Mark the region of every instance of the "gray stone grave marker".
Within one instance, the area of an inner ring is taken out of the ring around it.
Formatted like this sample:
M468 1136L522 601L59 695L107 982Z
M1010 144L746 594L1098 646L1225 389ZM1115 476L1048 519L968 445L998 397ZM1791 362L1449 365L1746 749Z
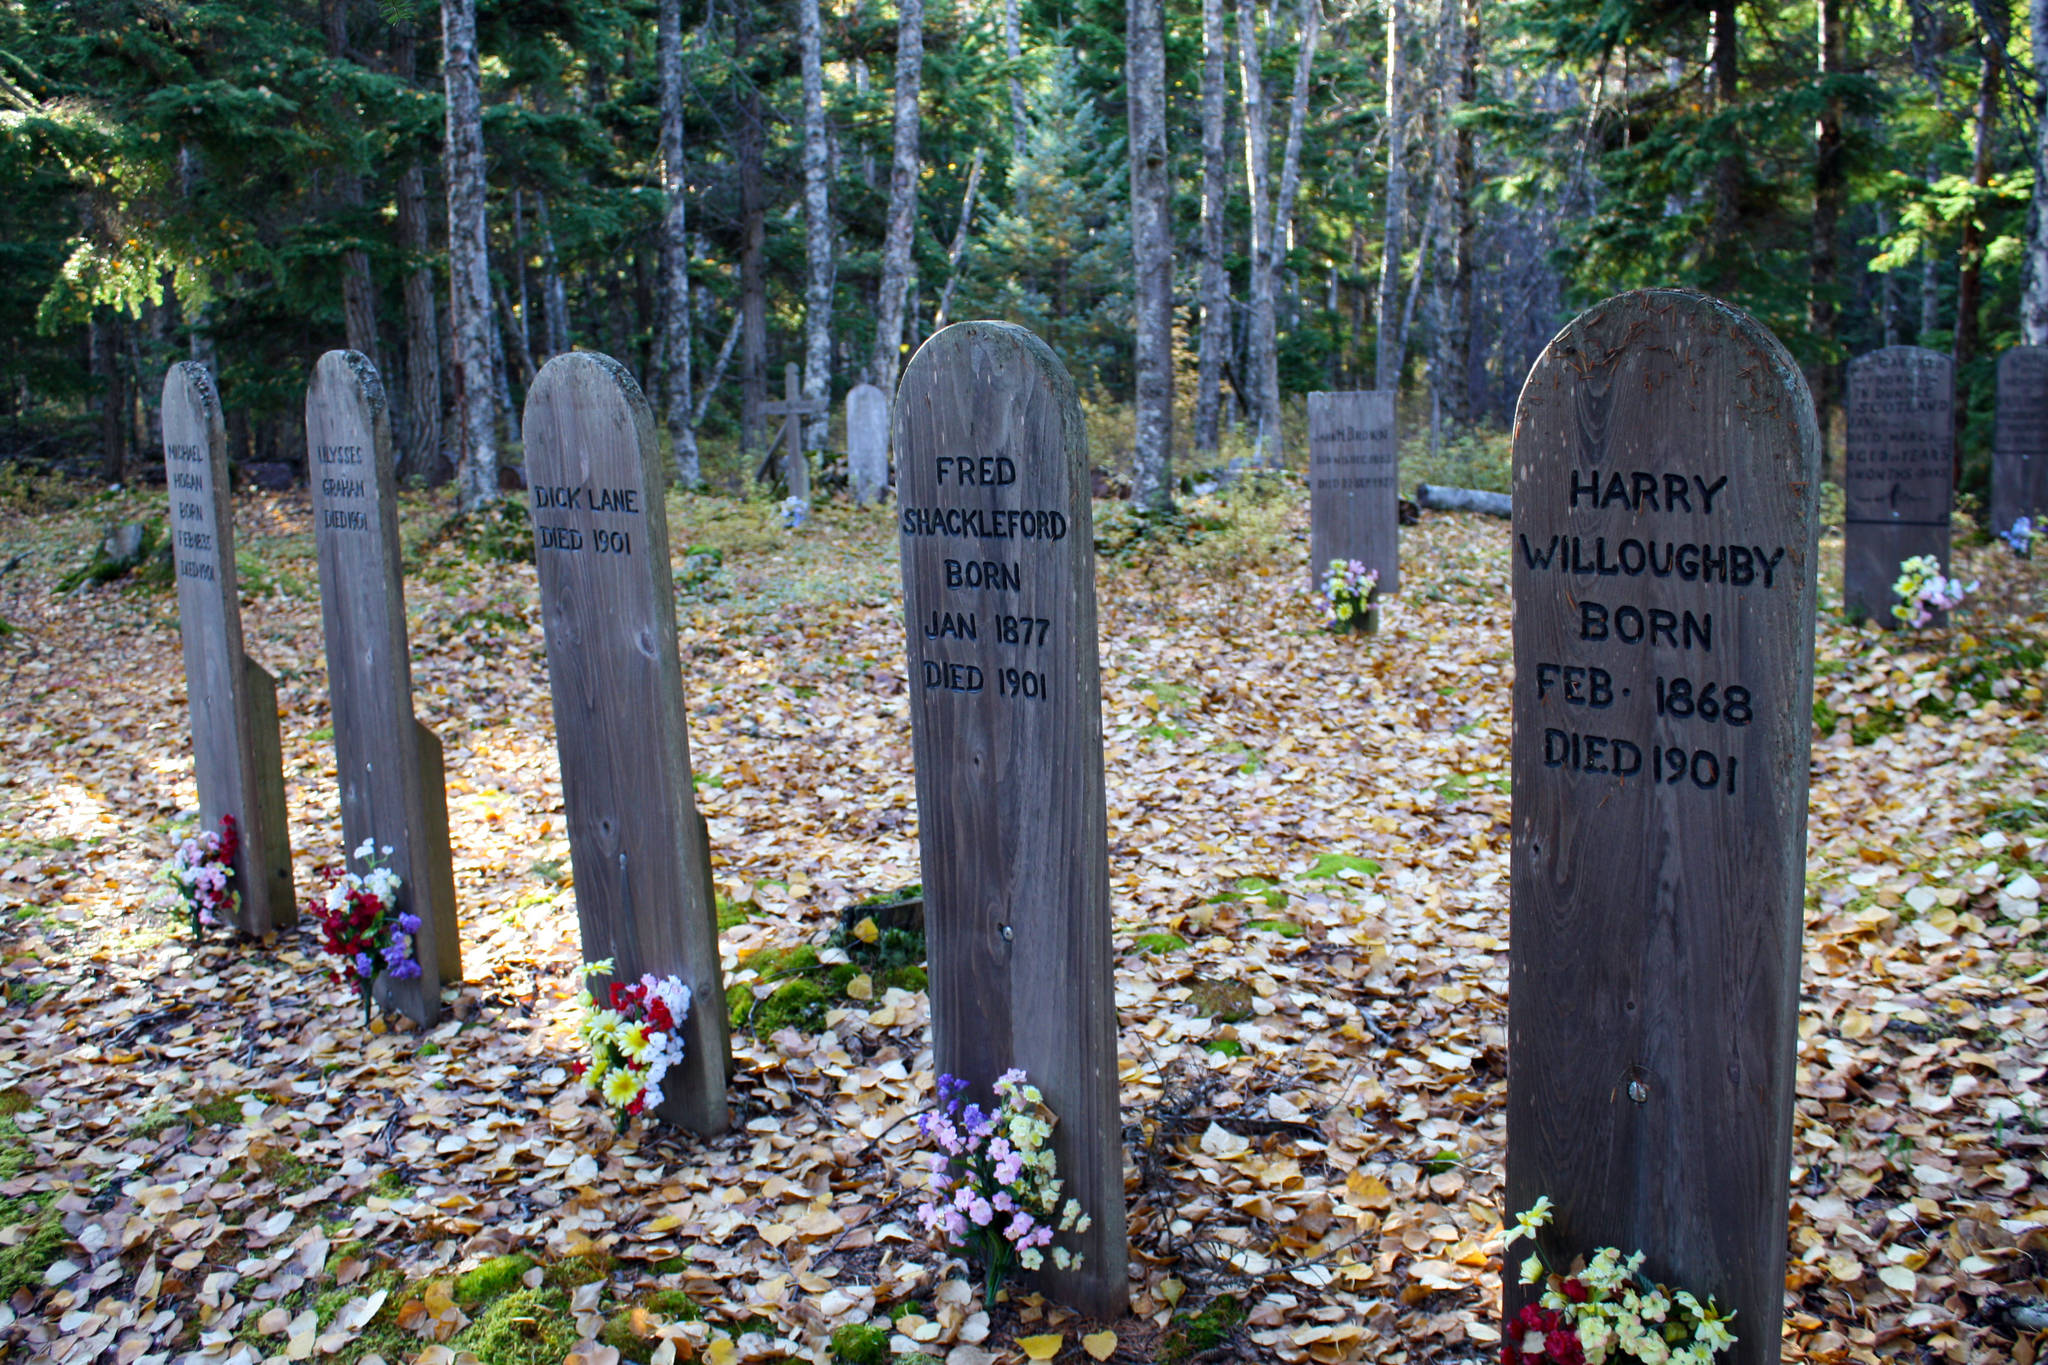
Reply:
M244 653L223 414L210 376L203 365L186 362L170 366L164 384L162 417L181 630L202 828L218 832L223 815L233 815L240 835L232 889L238 894L239 929L256 936L289 927L297 920L281 761L281 744L274 678Z
M1054 1142L1062 1178L1094 1222L1088 1234L1067 1242L1085 1257L1078 1272L1042 1271L1048 1293L1086 1312L1111 1317L1127 1310L1127 1236L1123 1186L1090 485L1084 428L1071 378L1044 343L1021 327L970 321L943 328L916 351L898 388L894 427L916 782L936 1054L940 1071L964 1077L981 1096L1005 1069L1023 1067L1059 1117Z
M1549 344L1524 385L1515 422L1513 515L1514 703L1507 1195L1511 1215L1550 1195L1557 1213L1543 1246L1563 1261L1603 1245L1646 1252L1645 1274L1737 1311L1732 1365L1780 1359L1807 821L1819 446L1812 402L1795 361L1759 323L1698 294L1656 290L1617 296L1575 319ZM1532 1295L1511 1272L1503 1276L1509 1316Z
M614 979L677 975L691 990L684 1063L669 1073L660 1117L702 1135L721 1133L729 1123L725 1086L730 1047L707 845L694 797L677 637L662 467L646 399L627 369L607 356L575 351L546 363L530 390L525 409L526 460L558 751L585 959L615 961Z
M857 505L868 505L885 500L889 485L889 412L887 395L875 384L862 384L853 387L846 397L846 421L850 479Z
M1893 346L1863 355L1849 364L1846 396L1844 598L1848 611L1889 628L1899 624L1892 612L1900 566L1906 558L1930 554L1948 571L1954 459L1953 363L1948 355L1918 347Z
M1319 593L1331 559L1355 559L1378 572L1378 595L1385 598L1399 592L1399 536L1398 449L1393 393L1382 390L1308 394L1309 474L1311 488L1310 587Z
M2003 536L2021 516L2031 518L2037 530L2048 513L2048 346L2015 346L2003 354L1998 361L1990 508L1992 533Z
M438 1017L441 985L462 980L441 742L414 714L396 506L395 466L385 394L374 366L357 351L330 351L316 363L306 399L307 447L344 841L353 871L369 870L352 852L367 838L393 850L384 861L402 879L397 905L422 921L413 948L423 974L406 982L379 977L379 1001L424 1025Z

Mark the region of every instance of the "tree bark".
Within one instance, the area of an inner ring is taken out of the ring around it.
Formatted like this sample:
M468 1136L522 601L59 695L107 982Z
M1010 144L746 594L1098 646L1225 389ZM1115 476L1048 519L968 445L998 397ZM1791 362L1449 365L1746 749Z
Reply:
M1477 181L1474 131L1454 121L1452 131L1452 218L1455 258L1444 324L1445 334L1446 374L1439 377L1448 417L1455 427L1467 426L1472 420L1471 379L1473 360L1473 310L1477 222L1472 203ZM1470 107L1477 99L1477 70L1481 45L1480 0L1453 0L1461 11L1454 23L1457 39L1453 109Z
M357 241L352 241L342 252L344 329L347 347L368 357L373 365L381 365L377 337L376 287L368 251ZM354 228L364 205L364 188L359 170L344 160L334 172L335 198L342 211L340 216ZM323 11L329 54L337 63L349 60L348 31L349 0L324 0ZM338 97L329 116L335 124L353 128L357 121L347 104Z
M496 498L498 490L496 418L499 398L493 391L492 334L486 210L486 169L482 132L480 74L475 33L475 0L441 0L446 98L446 167L454 363L453 378L458 410L460 505L471 511Z
M1741 150L1731 145L1729 150L1719 159L1716 169L1713 238L1718 287L1724 292L1736 287L1734 264L1738 251L1743 164ZM1717 109L1724 112L1734 109L1739 90L1739 41L1736 0L1712 0L1713 36L1712 64Z
M110 486L124 482L128 452L131 402L122 361L122 324L120 315L110 308L95 309L89 325L90 372L100 383L99 423L101 448L100 475L102 482Z
M799 20L804 118L803 132L804 208L806 231L805 352L803 392L807 399L829 399L833 356L834 230L830 199L830 146L823 92L821 22L819 0L799 0ZM830 416L827 411L805 420L804 448L821 451L829 444Z
M661 233L662 392L664 421L670 435L678 483L685 488L696 488L703 480L692 401L692 313L689 276L690 252L687 224L683 93L681 0L661 0L656 21L661 114L662 184L666 198ZM547 235L549 278L555 280L551 232ZM552 326L554 299L550 292L548 306Z
M1405 342L1399 308L1402 246L1404 241L1407 188L1405 110L1403 101L1406 72L1405 45L1405 6L1403 0L1389 0L1386 21L1387 50L1385 100L1388 158L1385 186L1385 211L1375 353L1375 389L1397 390L1403 366Z
M1955 368L1960 374L1974 357L1978 345L1984 241L1977 213L1971 212L1963 217L1958 256L1956 314L1952 350ZM1980 189L1988 185L1992 173L1995 132L2003 64L2001 57L2006 40L2005 23L1999 22L1995 30L1979 35L1981 66L1974 116L1974 155L1970 183ZM2005 0L1996 0L1985 11L1990 19L1999 19ZM1957 474L1961 474L1961 451L1958 443Z
M741 0L736 9L734 65L743 73L738 125L734 139L734 157L739 178L741 231L741 447L749 456L760 448L764 434L761 408L766 398L766 364L765 195L763 176L765 117L759 83L753 79L749 67L755 37L753 0Z
M424 167L414 160L399 174L396 199L398 241L405 258L404 291L406 323L405 356L406 367L405 410L400 437L399 471L401 479L420 479L439 485L448 472L442 453L443 400L436 290ZM393 59L398 74L410 85L417 73L417 30L410 22L395 27Z
M920 99L923 56L923 0L899 0L898 44L894 93L894 133L888 218L883 247L872 380L893 398L900 367L905 296L911 276L917 208L919 165Z
M1253 465L1280 464L1282 455L1278 405L1273 232L1270 177L1270 108L1263 73L1263 48L1257 28L1256 7L1250 0L1238 0L1237 19L1250 223L1249 310L1244 361L1253 427ZM1265 378L1270 370L1273 376L1270 398Z
M1172 508L1171 459L1174 396L1173 319L1172 185L1167 143L1164 0L1130 0L1127 21L1127 65L1129 150L1136 305L1135 340L1136 395L1133 502L1140 512L1163 512Z
M1024 84L1018 72L1022 58L1020 0L1004 0L1005 52L1013 72L1007 80L1013 127L1012 166L1019 164L1025 155L1029 126L1028 108Z
M986 160L986 148L976 146L963 196L961 213L953 242L948 252L948 275L933 317L933 331L937 332L945 326L949 318L962 260L969 240L973 217L976 209L978 190Z
M1842 101L1832 88L1824 89L1820 115L1816 124L1814 172L1814 207L1811 228L1808 327L1818 354L1809 381L1819 420L1824 471L1828 467L1834 413L1839 401L1839 364L1835 353L1838 321L1836 237L1846 194L1846 167L1842 131ZM1825 86L1842 72L1842 12L1846 0L1816 0L1819 44L1819 78Z
M560 268L556 240L553 234L546 195L536 190L535 197L536 224L539 230L542 261L542 291L545 313L546 347L550 355L563 354L572 349L570 319L563 276Z
M2025 289L2020 310L2021 342L2028 345L2048 345L2048 210L2048 138L2048 108L2043 108L2043 96L2048 94L2048 0L2030 0L2029 8L2033 66L2036 77L2034 163L2035 183L2030 210Z
M1223 0L1203 0L1202 141L1203 168L1201 218L1200 326L1193 445L1199 451L1213 452L1218 448L1222 373L1231 342L1229 279L1225 264L1225 229L1228 189L1226 153L1227 93L1227 37Z

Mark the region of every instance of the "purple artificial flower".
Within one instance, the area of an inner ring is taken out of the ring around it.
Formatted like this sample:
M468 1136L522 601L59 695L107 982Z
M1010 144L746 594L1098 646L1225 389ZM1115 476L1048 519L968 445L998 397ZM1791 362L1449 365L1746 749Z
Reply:
M353 962L357 975L366 980L374 976L375 964L368 951L357 952Z
M419 931L423 922L418 916L409 912L403 912L398 916L397 925L399 932L405 935L416 935Z

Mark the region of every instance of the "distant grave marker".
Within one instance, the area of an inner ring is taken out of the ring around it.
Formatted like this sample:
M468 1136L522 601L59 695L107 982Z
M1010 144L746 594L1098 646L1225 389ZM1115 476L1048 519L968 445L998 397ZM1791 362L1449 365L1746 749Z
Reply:
M940 1071L965 1077L983 1097L1002 1071L1023 1067L1060 1118L1054 1141L1061 1175L1094 1224L1071 1243L1085 1257L1078 1272L1042 1271L1047 1292L1080 1310L1109 1318L1127 1311L1127 1239L1119 1104L1090 482L1084 427L1071 379L1042 340L1004 322L967 322L941 329L911 359L897 394L894 429L916 779L936 1054Z
M574 351L549 360L531 386L525 409L526 459L559 759L585 959L616 961L615 979L676 975L692 990L684 1062L670 1072L660 1117L703 1135L721 1133L730 1122L724 1087L730 1047L707 846L694 800L675 618L663 472L647 402L628 370L607 356Z
M846 401L846 419L850 478L856 503L864 506L885 500L889 485L889 411L887 394L874 384L861 384L850 389Z
M1513 516L1514 704L1507 1196L1511 1215L1550 1195L1557 1211L1544 1246L1562 1261L1604 1245L1645 1252L1647 1275L1737 1311L1732 1365L1779 1360L1803 908L1812 687L1819 442L1812 403L1794 360L1758 322L1698 294L1655 290L1614 297L1574 320L1548 346L1524 385L1515 422ZM1505 1274L1506 1313L1512 1316L1533 1293Z
M1311 503L1310 570L1311 588L1319 592L1331 559L1356 559L1379 574L1377 586L1381 598L1399 592L1399 522L1398 455L1394 394L1386 391L1313 392L1308 395Z
M1846 400L1844 600L1849 612L1890 628L1899 624L1892 613L1901 562L1916 555L1932 555L1948 571L1954 460L1954 405L1953 362L1948 355L1918 347L1895 346L1868 353L1849 364Z
M316 363L306 399L308 480L312 496L344 842L352 871L367 872L370 865L351 856L366 838L392 850L384 862L402 878L398 905L421 919L413 947L423 975L407 982L378 978L381 1002L424 1025L438 1017L441 985L462 980L442 748L437 735L414 716L397 515L393 450L385 393L368 358L354 351L330 351Z
M223 415L210 375L202 364L184 362L171 366L164 382L162 417L181 630L202 828L218 832L223 815L233 815L240 834L233 887L239 898L239 928L260 936L292 925L297 919L286 814L275 680L244 653Z
M1990 508L1992 534L2004 535L2021 516L2031 518L2037 527L2048 513L2048 346L2014 346L2000 357L1997 369L1997 403L1994 431Z
M803 445L803 418L825 414L830 408L826 398L808 399L801 394L798 366L788 363L785 367L783 400L764 403L760 409L765 416L781 416L784 420L771 441L756 475L757 482L770 481L779 469L787 494L808 504L811 500L808 461Z

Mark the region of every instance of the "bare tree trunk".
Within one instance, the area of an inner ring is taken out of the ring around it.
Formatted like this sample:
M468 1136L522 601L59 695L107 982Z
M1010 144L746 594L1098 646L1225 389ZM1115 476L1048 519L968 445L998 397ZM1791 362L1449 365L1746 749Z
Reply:
M1202 144L1203 166L1201 221L1200 327L1193 444L1197 451L1213 452L1218 448L1222 373L1231 341L1229 278L1225 266L1225 225L1228 189L1226 156L1227 42L1223 0L1203 0Z
M1829 466L1834 414L1839 402L1838 381L1840 370L1835 354L1838 313L1836 236L1846 193L1846 168L1842 132L1842 100L1831 88L1824 93L1816 130L1814 170L1814 208L1811 226L1808 328L1819 354L1809 382L1818 417L1824 471ZM1836 78L1842 70L1842 19L1844 0L1816 0L1819 44L1819 75L1824 84Z
M1892 271L1880 275L1878 305L1881 345L1887 347L1899 344L1899 321L1898 272ZM1879 239L1888 237L1893 228L1893 221L1882 199L1874 202L1875 225Z
M1963 215L1958 260L1956 315L1952 349L1955 367L1960 373L1975 356L1980 329L1981 277L1984 249L1981 227L1975 214ZM1979 39L1981 69L1974 115L1974 154L1970 183L1979 188L1987 186L1991 177L2006 25L1999 21L1995 31L1983 33ZM1998 0L1986 7L1987 17L1997 21L2006 0ZM1958 475L1961 455L1958 447Z
M1718 287L1725 293L1737 284L1734 270L1740 226L1740 199L1743 180L1743 155L1731 140L1729 149L1720 159L1716 167L1713 247ZM1711 0L1713 29L1712 65L1717 109L1724 111L1734 108L1739 90L1739 42L1736 0Z
M494 294L500 321L501 353L507 361L506 374L509 407L509 390L514 379L522 386L530 386L536 371L535 363L522 331L516 324L516 315L503 281L494 281Z
M2048 0L2030 0L2029 9L2033 64L2036 79L2034 160L2035 184L2030 209L2025 288L2020 310L2021 342L2028 345L2048 345L2048 212L2044 212L2044 196L2048 196L2048 109L2044 109L2042 96L2048 93Z
M1388 158L1385 186L1385 213L1375 355L1375 389L1392 390L1399 388L1406 345L1399 310L1402 247L1404 242L1407 186L1404 90L1406 79L1404 0L1389 0L1386 19L1387 50L1385 100Z
M1164 0L1130 0L1127 22L1127 70L1132 234L1136 280L1135 368L1136 396L1133 503L1140 512L1162 512L1172 509L1171 458L1174 395L1173 328L1172 188L1167 145Z
M661 233L662 388L664 421L670 435L679 485L696 488L703 480L692 402L692 315L689 274L690 250L687 223L683 93L681 0L661 0L656 21L661 110L662 181L666 201ZM551 232L548 236L550 277L554 279ZM549 310L551 320L555 309L550 293Z
M366 355L373 364L380 364L377 342L376 288L368 252L359 242L351 242L342 253L342 288L345 338L348 348ZM323 0L322 14L330 57L337 62L349 61L348 28L350 0ZM356 220L364 204L363 180L354 166L343 162L334 173L335 198L345 219ZM338 98L328 117L345 128L353 128L357 121L349 104Z
M963 196L961 214L953 241L948 253L948 276L933 318L933 332L942 329L948 321L961 265L968 242L980 184L986 160L986 148L976 146Z
M1473 354L1472 322L1477 224L1472 202L1477 180L1474 135L1470 127L1454 124L1452 131L1452 219L1455 242L1455 263L1444 320L1446 371L1438 380L1445 391L1447 413L1455 427L1472 422L1471 377ZM1459 12L1453 23L1457 35L1454 108L1470 106L1477 99L1477 70L1481 43L1480 0L1452 0Z
M740 190L741 246L740 273L741 299L741 448L750 455L760 448L764 436L761 408L766 398L767 332L766 324L764 146L765 134L763 102L757 81L743 79L739 121L733 143ZM741 0L736 10L735 65L746 72L755 40L753 0Z
M833 298L835 277L834 234L830 200L830 146L823 95L821 18L819 0L800 0L799 17L804 115L803 154L807 271L805 298L805 357L803 392L807 399L829 399L832 375ZM829 443L830 412L823 412L805 420L804 448L822 451Z
M888 220L883 248L872 379L892 400L900 368L905 296L912 272L919 171L920 100L923 53L923 0L899 0L898 44L894 93L894 133Z
M404 284L406 323L406 402L399 467L401 478L441 483L448 470L442 455L442 423L443 399L436 289L424 167L413 161L400 174L397 186L397 224L399 244L406 257ZM415 80L417 65L417 30L410 22L395 27L393 60L397 72L409 85Z
M1004 0L1005 36L1005 52L1012 69L1008 84L1013 127L1012 166L1018 164L1024 157L1027 143L1029 120L1024 84L1017 72L1022 59L1020 0Z
M121 316L112 309L95 309L89 324L90 359L89 366L92 377L100 381L100 402L99 423L101 448L100 479L109 486L124 481L129 441L131 400L122 363Z
M1281 457L1276 344L1274 247L1270 181L1270 108L1263 72L1263 48L1257 26L1256 7L1250 0L1238 0L1237 19L1248 193L1250 205L1249 311L1244 361L1253 427L1253 464L1280 464ZM1270 399L1264 378L1270 370L1274 376Z
M567 305L565 284L559 263L556 240L552 231L547 199L543 192L535 191L536 224L539 230L542 259L542 292L544 301L547 348L550 355L567 353L571 348L571 324Z
M496 497L498 491L497 396L493 391L491 300L488 261L485 160L482 134L480 76L475 34L475 0L441 0L446 93L446 161L455 391L459 414L459 453L457 463L462 508L473 511Z

